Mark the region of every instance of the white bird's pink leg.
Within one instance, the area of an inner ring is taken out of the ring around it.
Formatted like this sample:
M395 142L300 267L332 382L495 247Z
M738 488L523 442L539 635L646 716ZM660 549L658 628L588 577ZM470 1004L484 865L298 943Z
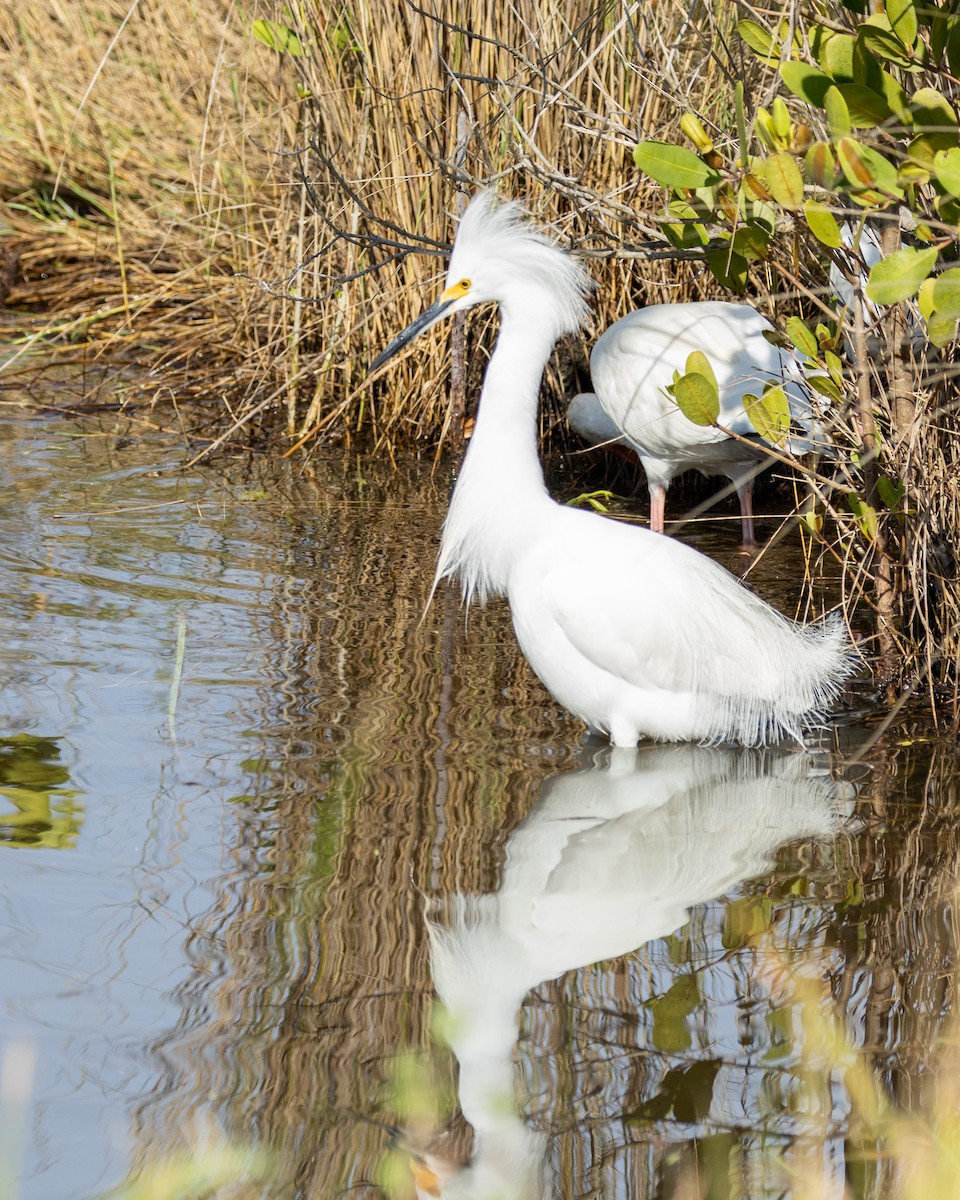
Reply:
M652 532L663 533L665 520L665 506L666 490L662 485L650 483L648 487L650 502L650 528Z
M744 546L751 547L755 545L752 502L753 480L751 479L737 487L737 494L740 502L742 526L742 536Z

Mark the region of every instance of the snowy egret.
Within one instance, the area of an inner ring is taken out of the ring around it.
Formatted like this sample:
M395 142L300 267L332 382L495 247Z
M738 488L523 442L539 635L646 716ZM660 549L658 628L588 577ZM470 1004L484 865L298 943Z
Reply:
M809 452L819 434L808 397L791 358L763 336L776 330L756 309L741 303L707 301L652 306L628 314L610 326L598 340L589 359L595 393L579 394L567 409L569 423L590 445L610 440L610 434L634 450L645 470L650 498L650 528L656 532L663 532L666 494L674 477L694 468L706 476L723 475L732 480L740 500L743 542L751 546L754 541L752 498L754 477L775 463L745 412L743 398L748 393L759 395L768 383L781 384L788 398L792 419L808 436L790 438L786 447L793 453ZM706 354L720 387L719 426L739 436L740 440L713 426L698 426L684 415L667 390L676 372L685 373L688 356L696 349ZM595 435L607 431L606 439Z
M502 316L498 340L485 372L474 432L444 522L436 579L459 576L467 602L498 594L507 596L519 644L536 674L559 703L617 745L634 745L639 739L725 741L760 744L788 735L800 738L803 727L819 719L852 669L850 646L838 619L795 627L715 562L680 542L556 503L547 493L538 455L536 421L541 375L557 338L578 329L585 318L590 279L581 265L527 221L518 203L499 203L486 191L469 204L456 236L445 287L439 298L374 360L372 372L440 319L485 302L498 302Z
M499 889L485 896L457 894L429 905L431 976L449 1017L442 1025L457 1060L459 1107L475 1133L470 1163L454 1163L439 1154L422 1155L416 1174L420 1197L510 1197L527 1200L558 1194L550 1185L547 1138L516 1112L518 1018L526 996L546 982L600 960L615 959L686 925L691 907L728 893L738 882L768 869L774 852L784 843L802 838L834 836L851 805L852 790L809 754L713 747L648 745L639 750L607 749L590 754L579 768L547 779L535 808L509 837ZM564 1018L541 992L539 1034ZM585 1009L608 995L601 971L581 999ZM604 1046L589 1042L582 1048L595 1068L603 1065ZM550 1119L551 1096L538 1094L541 1121Z

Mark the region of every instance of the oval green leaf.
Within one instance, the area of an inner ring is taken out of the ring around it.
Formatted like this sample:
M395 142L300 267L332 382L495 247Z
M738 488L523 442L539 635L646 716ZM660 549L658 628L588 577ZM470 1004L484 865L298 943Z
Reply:
M660 184L667 187L693 190L713 185L721 180L718 172L706 164L699 156L689 149L654 140L639 142L634 149L633 158L636 165Z
M913 0L885 0L884 8L892 31L905 48L911 51L917 39L918 27L917 14Z
M837 142L838 159L842 172L853 189L867 189L891 197L902 198L903 191L899 183L896 166L872 148L845 136Z
M853 36L845 34L835 33L824 42L820 65L827 74L835 81L854 81L854 70L853 59L856 40Z
M840 248L842 244L842 238L839 226L834 216L827 206L814 200L806 200L803 206L803 213L808 226L818 242L829 248Z
M786 321L785 326L787 335L795 348L808 358L815 359L819 352L819 346L813 333L799 316L791 316Z
M780 75L787 88L795 95L818 108L823 108L826 92L833 82L826 74L814 67L796 60L792 60L781 64Z
M697 369L678 378L673 387L673 395L680 410L687 419L699 426L713 426L719 417L719 393L715 379L709 378Z
M878 520L876 510L864 500L855 494L848 494L847 499L848 506L853 514L862 533L871 541L875 541L878 531Z
M759 435L772 444L779 445L784 441L789 430L791 419L788 399L782 387L775 386L765 390L761 397L747 393L743 398L743 405L747 416Z
M745 18L737 23L737 31L742 39L758 57L769 65L776 65L780 57L780 40L778 36L769 32L756 22Z
M909 55L897 37L890 31L864 23L858 31L858 38L864 47L882 61L912 71L920 70L922 65Z
M944 190L954 196L960 197L960 148L955 147L948 150L935 151L933 163L934 175Z
M804 159L804 166L807 176L821 187L832 189L835 183L836 169L835 157L829 143L821 141L815 141L809 148Z
M876 304L891 305L910 298L916 293L935 265L938 255L937 247L921 250L910 247L905 247L875 264L870 270L866 288L866 296Z
M797 210L803 202L803 179L796 161L792 155L786 152L779 152L770 156L763 165L763 181L776 201L787 209Z
M831 86L825 94L824 105L831 138L837 139L849 134L852 128L848 109L842 94L836 86Z
M705 354L698 350L693 350L686 360L686 373L691 374L699 374L705 377L719 396L719 389L715 373L709 360Z
M884 96L858 83L841 83L837 87L846 104L850 125L854 128L873 128L892 119L893 112Z
M914 92L910 99L910 104L915 132L922 133L956 135L958 124L956 112L945 96L935 88L923 87Z
M934 279L931 297L934 310L940 315L955 319L960 317L960 268L952 268L943 272Z
M741 255L734 253L727 246L707 251L705 257L707 264L717 280L725 286L740 293L745 288L748 276L748 262Z

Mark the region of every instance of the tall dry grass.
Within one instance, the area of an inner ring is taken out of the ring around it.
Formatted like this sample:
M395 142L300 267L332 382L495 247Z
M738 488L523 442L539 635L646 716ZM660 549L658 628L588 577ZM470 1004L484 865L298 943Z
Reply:
M306 455L324 441L357 441L392 455L459 442L491 341L494 320L434 332L384 380L365 381L368 361L432 298L466 193L482 183L517 197L590 262L597 283L594 326L559 349L546 373L542 433L562 431L561 402L586 382L587 353L597 333L625 311L647 302L698 299L724 294L701 263L664 253L658 226L664 197L633 166L629 153L640 135L677 140L681 112L694 109L720 134L733 128L732 84L744 80L748 106L772 96L773 75L748 53L734 31L748 4L729 0L694 5L526 0L504 7L466 0L455 8L398 0L369 4L306 0L295 6L141 0L135 3L75 4L0 8L0 80L6 96L0 142L0 234L21 265L7 302L22 344L1 378L19 393L36 367L51 360L135 362L150 368L125 394L126 405L173 402L181 428L206 437L198 452L237 442ZM904 663L901 685L957 712L960 611L953 583L953 532L960 527L955 385L948 371L917 397L917 437L894 448L896 474L907 487L900 513L885 523L890 550L879 554L846 506L846 494L860 491L857 422L838 409L837 433L844 469L818 499L831 521L806 547L804 569L814 585L830 572L842 576L846 609L870 619L883 581L886 652ZM813 315L825 291L824 264L786 237L773 260L752 266L748 298L770 316ZM891 425L880 378L874 384L879 425Z

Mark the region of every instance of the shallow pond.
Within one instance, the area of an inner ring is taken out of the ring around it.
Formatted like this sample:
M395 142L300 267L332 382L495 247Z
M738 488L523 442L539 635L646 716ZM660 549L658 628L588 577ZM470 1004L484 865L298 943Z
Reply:
M122 427L8 420L0 425L0 710L0 1198L87 1200L139 1177L143 1196L337 1197L342 1196L613 1197L909 1195L890 1129L872 1111L877 1085L905 1109L936 1115L952 1098L957 926L955 902L960 822L955 748L901 732L869 746L875 724L842 724L815 753L654 746L612 754L588 743L528 673L500 604L465 615L445 588L423 616L449 484L424 469L410 478L341 455L286 474L236 460L207 471L176 472L181 446ZM786 542L756 570L755 587L787 608L797 551ZM733 550L735 524L694 538L722 559Z

